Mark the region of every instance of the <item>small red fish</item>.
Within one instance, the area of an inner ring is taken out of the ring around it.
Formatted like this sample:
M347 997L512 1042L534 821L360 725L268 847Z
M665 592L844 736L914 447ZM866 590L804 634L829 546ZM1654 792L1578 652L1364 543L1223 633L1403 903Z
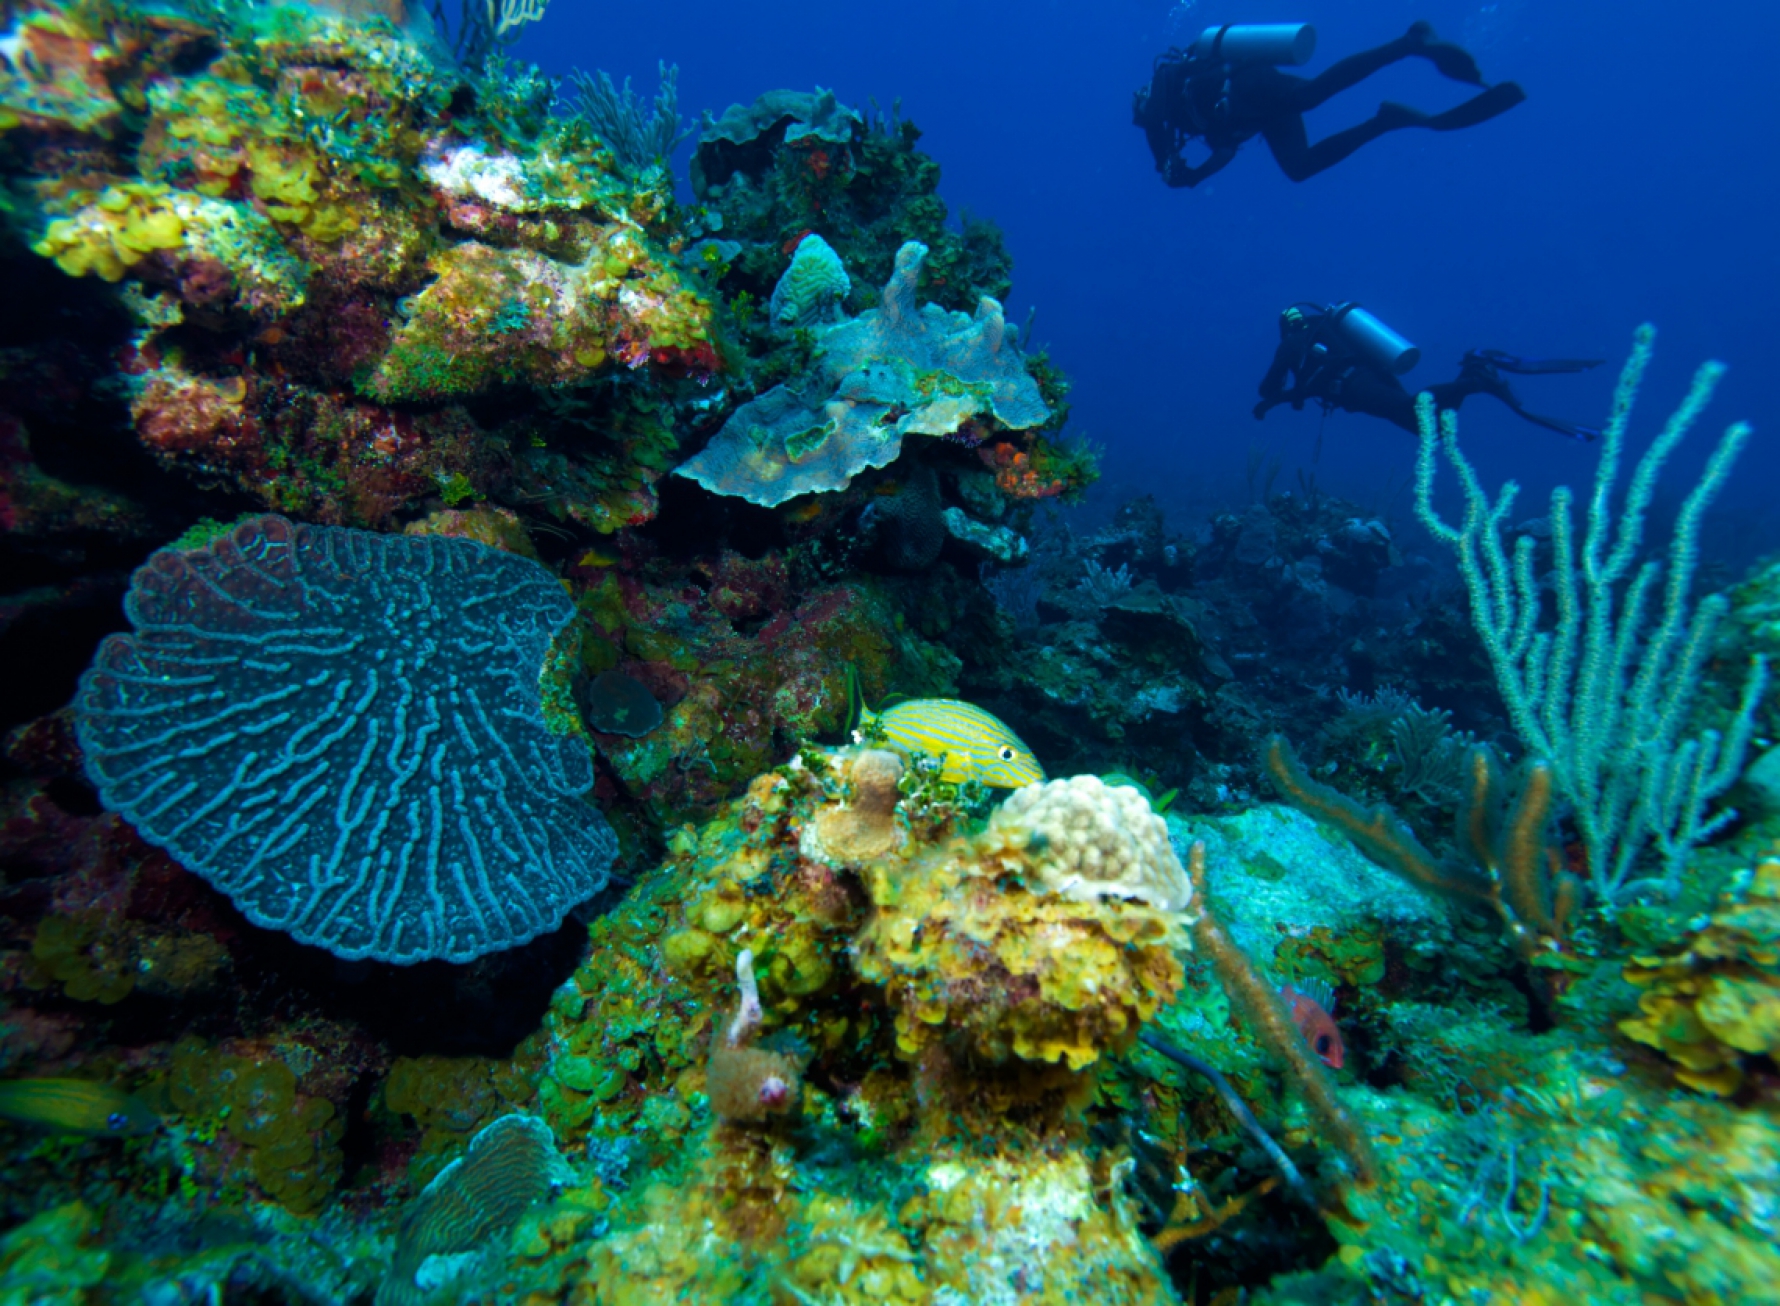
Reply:
M1344 1049L1341 1036L1332 1014L1336 1001L1333 989L1325 982L1314 980L1302 980L1295 985L1289 984L1280 989L1280 995L1288 1004L1293 1020L1317 1056L1331 1069L1341 1069L1344 1059Z

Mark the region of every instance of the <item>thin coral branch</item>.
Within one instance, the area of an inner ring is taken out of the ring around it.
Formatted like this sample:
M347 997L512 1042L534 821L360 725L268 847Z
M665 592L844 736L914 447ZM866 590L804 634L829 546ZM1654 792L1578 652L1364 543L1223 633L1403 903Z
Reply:
M1165 1255L1182 1243L1204 1237L1215 1231L1244 1210L1251 1202L1278 1187L1279 1177L1269 1176L1254 1187L1232 1197L1199 1219L1178 1224L1171 1224L1157 1232L1150 1241L1159 1253Z
M1308 1205L1315 1207L1314 1197L1308 1185L1290 1158L1265 1130L1225 1077L1209 1063L1147 1031L1139 1037L1146 1046L1208 1080L1244 1131L1266 1152L1292 1191Z
M1551 867L1547 838L1553 794L1553 771L1549 764L1535 760L1526 766L1520 790L1505 822L1498 859L1504 897L1512 912L1511 927L1531 928L1548 937L1557 931L1552 905Z
M1396 815L1382 804L1369 811L1333 789L1310 779L1284 739L1276 734L1265 743L1264 765L1288 804L1344 832L1370 860L1429 889L1496 910L1523 957L1558 949L1581 887L1578 880L1567 872L1548 837L1555 794L1554 768L1540 760L1530 760L1521 769L1512 803L1493 751L1481 744L1468 749L1463 768L1465 784L1457 817L1456 844L1471 865L1435 858Z
M1495 900L1494 890L1486 877L1442 861L1426 849L1402 820L1383 803L1369 810L1331 788L1309 778L1284 738L1275 734L1264 745L1264 765L1285 799L1293 806L1340 829L1375 862L1436 892L1471 901L1489 903Z
M571 70L569 82L574 95L567 102L570 113L583 119L610 151L621 169L633 177L659 161L667 160L691 132L681 129L677 93L678 66L658 63L658 91L653 103L646 102L632 90L629 76L620 88L606 71L600 69L591 75L579 69Z

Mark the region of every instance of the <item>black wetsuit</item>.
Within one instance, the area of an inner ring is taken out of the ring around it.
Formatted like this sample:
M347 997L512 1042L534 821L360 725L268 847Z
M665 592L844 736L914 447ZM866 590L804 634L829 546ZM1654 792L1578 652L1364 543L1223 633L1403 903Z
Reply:
M1330 310L1300 305L1281 315L1279 347L1259 387L1261 398L1252 411L1259 420L1273 407L1287 403L1301 411L1306 401L1383 418L1414 434L1419 432L1414 395L1393 375L1356 352L1345 341ZM1577 439L1593 440L1597 430L1527 411L1501 374L1505 371L1524 375L1578 372L1599 365L1600 360L1526 360L1494 350L1468 351L1461 360L1459 374L1451 381L1424 387L1440 410L1457 410L1470 395L1489 394L1531 423Z
M1415 23L1404 37L1341 60L1314 78L1301 78L1264 63L1228 63L1192 48L1185 52L1172 50L1157 59L1150 86L1136 93L1133 122L1143 129L1158 170L1170 187L1193 187L1228 165L1244 142L1262 135L1286 177L1300 182L1333 165L1386 132L1411 127L1450 131L1487 121L1526 98L1518 86L1510 81L1488 88L1453 109L1430 115L1400 104L1384 103L1372 118L1310 145L1302 115L1390 64L1412 57L1428 58L1444 76L1473 85L1484 85L1472 57L1459 47L1437 41L1427 23ZM1188 166L1182 154L1187 141L1201 138L1211 152L1205 164Z

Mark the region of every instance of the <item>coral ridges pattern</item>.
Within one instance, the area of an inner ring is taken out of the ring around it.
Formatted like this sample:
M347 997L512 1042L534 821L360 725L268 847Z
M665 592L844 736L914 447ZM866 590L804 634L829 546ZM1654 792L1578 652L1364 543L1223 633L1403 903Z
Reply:
M539 686L550 643L573 618L574 608L550 575L536 564L463 539L382 536L267 517L247 521L200 550L158 552L136 576L126 609L137 633L109 638L83 682L77 718L88 771L106 804L228 894L250 919L347 957L409 962L436 956L460 961L523 942L559 924L563 912L602 885L617 845L596 810L578 801L594 780L585 739L550 731Z

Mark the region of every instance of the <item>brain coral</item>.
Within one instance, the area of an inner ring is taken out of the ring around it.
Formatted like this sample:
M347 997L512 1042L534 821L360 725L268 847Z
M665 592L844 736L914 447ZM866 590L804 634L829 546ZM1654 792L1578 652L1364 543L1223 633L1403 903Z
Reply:
M1129 786L1108 786L1098 776L1084 775L1024 787L1014 792L991 818L991 833L1024 844L1037 872L1036 886L1043 891L1078 900L1116 898L1141 901L1167 911L1183 911L1191 901L1192 886L1172 847L1166 825L1139 790Z
M880 306L833 326L816 328L816 369L793 386L776 386L736 410L704 449L675 471L714 492L773 508L800 494L841 489L866 467L884 467L899 454L904 435L951 436L973 418L988 417L1006 429L1026 429L1043 423L1050 414L994 299L984 296L973 317L917 302L917 283L928 249L912 240L900 248Z
M536 563L460 538L386 536L265 516L245 521L201 550L161 550L136 572L124 607L135 631L107 638L83 678L75 706L87 770L105 805L230 896L249 919L350 959L463 961L533 939L603 886L617 843L599 812L579 799L594 779L585 738L550 732L541 709L540 680L551 641L574 619L574 607L552 575Z

